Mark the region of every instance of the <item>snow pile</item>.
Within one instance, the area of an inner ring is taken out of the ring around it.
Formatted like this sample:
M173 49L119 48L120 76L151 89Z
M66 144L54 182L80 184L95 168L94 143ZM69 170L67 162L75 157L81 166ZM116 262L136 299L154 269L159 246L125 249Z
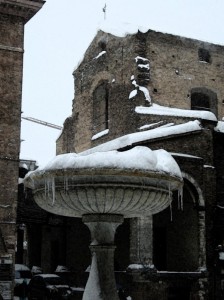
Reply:
M126 147L141 142L158 138L160 138L188 133L199 131L203 130L202 129L198 120L194 120L196 121L190 121L183 124L176 125L168 127L160 127L153 129L141 132L138 132L130 134L125 135L95 147L82 152L83 155L85 155L96 152L101 152L108 151L125 148Z
M91 140L94 140L99 138L103 136L108 134L109 133L109 129L105 129L107 130L104 130L98 133L93 136L92 136Z
M107 51L101 51L97 56L92 59L97 59L107 53L105 52Z
M216 127L213 129L218 132L224 133L224 122L222 121L218 121L218 123Z
M35 171L28 173L28 176L26 176L25 181L26 183L27 178L32 180L33 176L40 175L52 170L79 169L124 169L141 170L157 172L162 173L167 173L177 177L182 178L181 172L176 162L170 154L166 151L162 149L153 151L147 147L138 146L127 151L119 152L115 150L106 152L97 152L86 155L80 154L71 153L58 155L43 168L39 168Z
M139 114L149 114L156 115L169 116L186 117L200 119L204 119L212 121L217 121L216 117L213 113L209 111L193 110L189 110L183 109L173 108L162 106L155 104L151 104L153 105L149 107L145 107L141 106L136 107L135 112Z
M159 122L148 124L142 125L144 126L139 127L139 130L143 130L151 128L151 129L155 127L157 127L161 124L163 124L163 121L159 121Z

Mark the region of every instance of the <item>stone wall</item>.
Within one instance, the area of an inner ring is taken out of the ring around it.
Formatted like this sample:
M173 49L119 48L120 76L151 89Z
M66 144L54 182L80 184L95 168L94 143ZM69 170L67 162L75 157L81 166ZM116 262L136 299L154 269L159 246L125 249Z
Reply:
M11 299L13 271L13 266L16 241L16 217L19 163L20 141L21 105L22 87L23 55L24 25L43 5L43 1L9 1L2 0L0 4L0 83L0 152L0 226L2 234L2 241L5 245L4 249L1 247L0 257L1 261L1 268L4 264L4 259L5 255L11 255L9 260L12 264L8 268L7 278L3 278L2 271L0 274L1 289L0 293L3 295L4 299Z
M74 72L75 84L75 95L72 114L73 124L69 128L65 127L61 136L58 140L58 153L66 152L62 146L64 137L68 131L74 129L76 139L71 142L73 151L79 152L117 137L131 132L135 132L141 124L134 110L137 105L146 106L150 105L142 91L137 89L137 95L129 100L129 95L136 87L131 79L135 78L137 85L148 88L152 102L164 106L191 109L191 91L203 91L209 94L214 94L217 100L211 100L211 110L217 113L219 119L223 116L224 84L223 46L221 46L190 39L156 32L150 30L146 33L139 33L121 38L99 31L95 38L86 52L84 59ZM91 140L95 132L93 126L93 95L96 88L107 80L108 96L108 125L109 133L95 140ZM210 56L209 62L201 60L199 49L207 50ZM213 106L216 101L217 105Z
M5 175L0 177L0 188L1 186L0 201L1 206L0 213L0 217L2 232L5 242L8 251L13 254L15 249L15 245L16 233L15 229L16 215L16 205L18 182L19 159L20 143L20 127L21 105L22 79L23 49L23 24L22 19L14 16L7 16L0 14L0 34L1 38L0 47L0 80L3 84L0 87L0 98L1 96L0 110L0 171Z

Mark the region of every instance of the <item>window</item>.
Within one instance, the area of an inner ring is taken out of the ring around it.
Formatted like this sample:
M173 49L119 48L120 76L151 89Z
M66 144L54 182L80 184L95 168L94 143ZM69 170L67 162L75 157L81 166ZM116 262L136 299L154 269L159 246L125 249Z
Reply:
M100 132L104 130L108 129L108 86L107 82L104 82L98 86L95 90L93 94L93 132L96 133Z
M196 93L192 93L191 98L191 109L194 110L210 110L210 103L209 98L208 96L204 94L199 92L194 92Z
M212 91L206 88L195 88L191 90L191 109L194 110L203 110L210 111L217 115L217 94Z
M201 48L199 48L198 51L198 55L199 61L209 63L211 63L211 58L210 53L207 49Z

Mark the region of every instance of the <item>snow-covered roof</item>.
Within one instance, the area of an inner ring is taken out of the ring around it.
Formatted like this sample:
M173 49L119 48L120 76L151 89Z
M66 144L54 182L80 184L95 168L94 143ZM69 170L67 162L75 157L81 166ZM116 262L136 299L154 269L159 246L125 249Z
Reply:
M118 37L124 37L128 35L129 34L135 34L139 31L143 32L141 33L146 33L149 29L148 27L140 26L135 24L127 23L118 24L110 23L107 19L107 21L100 24L98 29L105 32L105 33L109 33Z
M127 151L119 152L115 150L106 152L96 152L88 154L80 154L72 153L62 154L57 156L44 167L39 168L35 171L28 174L28 177L32 178L36 174L41 174L52 170L85 169L129 169L150 171L162 173L167 173L177 177L182 178L181 172L176 162L170 154L166 151L162 149L153 151L147 147L139 146L131 149Z
M139 114L140 114L161 115L166 116L185 117L197 119L203 119L213 121L217 121L216 117L213 113L209 111L195 110L191 110L183 109L173 108L162 106L156 104L152 104L150 107L138 106L135 108L135 112Z
M108 151L112 150L121 149L134 144L145 141L154 139L159 138L177 135L194 132L203 130L202 129L199 122L200 121L196 120L194 121L190 121L183 124L175 125L167 127L160 127L145 131L125 135L95 147L82 152L83 153L80 154L85 155L96 152Z

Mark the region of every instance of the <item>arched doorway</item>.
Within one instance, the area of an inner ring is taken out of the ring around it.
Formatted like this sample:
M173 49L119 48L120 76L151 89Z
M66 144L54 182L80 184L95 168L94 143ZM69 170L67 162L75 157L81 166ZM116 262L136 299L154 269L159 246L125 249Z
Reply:
M201 218L199 218L201 205L199 203L199 195L194 185L189 180L185 178L183 192L183 208L177 193L174 193L173 197L172 208L169 208L153 216L153 262L158 270L162 270L180 272L190 272L198 270L201 264L200 259L201 256L200 251L200 226Z

